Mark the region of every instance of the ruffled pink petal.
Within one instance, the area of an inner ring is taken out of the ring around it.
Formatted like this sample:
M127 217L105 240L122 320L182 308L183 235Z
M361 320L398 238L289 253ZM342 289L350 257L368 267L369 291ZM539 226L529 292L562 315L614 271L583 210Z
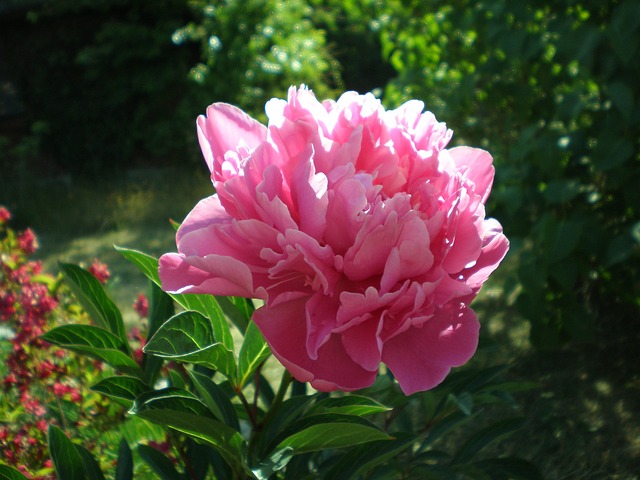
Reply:
M343 331L341 335L343 345L347 353L353 361L360 365L365 369L373 372L377 372L381 361L382 346L382 342L380 338L383 322L380 318L376 319L371 314L366 314L364 318L356 325Z
M312 360L307 353L306 340L307 336L306 305L309 297L301 297L269 308L261 307L254 314L253 318L269 345L274 355L297 380L304 382L310 382L313 387L321 391L344 390L344 391L355 390L371 385L375 379L376 373L365 370L348 356L338 336L333 335L318 349L317 359Z
M213 195L198 202L194 209L189 213L180 226L176 234L176 241L178 244L183 236L191 232L214 225L229 222L232 218L220 203L220 199L217 195Z
M477 292L490 275L499 265L506 255L509 249L509 242L506 236L502 232L502 228L498 221L494 219L487 219L484 224L485 232L484 243L481 254L475 264L461 273L465 279L465 283L472 289Z
M182 255L170 253L162 256L159 261L159 274L163 289L171 293L202 293L215 295L253 297L264 298L264 292L260 289L254 289L251 271L241 262L229 257L212 255L203 258L197 257L186 257Z
M411 328L385 342L382 354L382 360L392 371L406 395L430 389L442 382L452 367L459 366L469 360L477 348L480 325L474 312L467 308L458 309L448 308L440 311L420 327Z
M453 159L458 170L462 174L464 178L470 181L474 184L474 193L480 196L484 204L490 193L494 177L495 170L492 164L493 160L492 156L485 150L465 146L461 146L447 150Z
M266 139L266 127L255 120L238 108L228 104L216 103L207 108L206 116L199 116L197 122L198 135L201 148L210 171L222 178L222 164L226 151L235 151L241 144L249 149L254 148Z

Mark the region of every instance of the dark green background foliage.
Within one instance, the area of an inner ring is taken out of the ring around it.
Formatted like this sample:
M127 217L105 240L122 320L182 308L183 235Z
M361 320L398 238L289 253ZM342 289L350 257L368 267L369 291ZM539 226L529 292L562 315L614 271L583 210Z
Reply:
M320 98L335 97L342 89L373 90L389 108L411 98L422 98L430 110L456 130L454 142L484 147L494 155L498 174L488 213L500 219L513 245L511 257L517 264L506 280L508 297L532 324L532 338L538 346L555 347L567 341L592 341L598 333L639 341L640 270L639 263L640 223L639 167L640 111L640 1L488 1L328 0L261 1L167 0L153 2L130 0L58 0L3 15L0 54L9 61L1 66L16 83L22 101L28 135L3 149L0 159L14 165L55 164L53 171L104 177L133 162L143 166L199 164L193 124L195 116L213 101L229 101L263 120L263 106L266 99L283 95L291 84L307 83Z

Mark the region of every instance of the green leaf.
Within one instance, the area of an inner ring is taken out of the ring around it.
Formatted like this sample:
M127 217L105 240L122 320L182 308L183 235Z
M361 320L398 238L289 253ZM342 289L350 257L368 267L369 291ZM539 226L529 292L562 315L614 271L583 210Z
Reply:
M146 392L137 397L130 411L131 414L139 415L143 412L151 409L172 410L178 412L188 412L196 415L211 416L203 403L189 391L179 388L170 387L163 389Z
M236 365L233 351L228 349L223 343L216 342L212 324L208 318L195 311L185 311L176 315L163 324L144 347L144 352L167 359L203 365L220 371L230 379L235 379Z
M174 315L175 311L173 301L170 296L161 290L160 287L151 281L149 281L149 310L148 314L149 324L146 341L152 337L161 325ZM159 357L148 355L143 355L142 366L144 373L146 382L151 385L155 384L158 375L163 364L164 360Z
M239 330L240 332L245 333L253 312L253 307L249 305L250 303L250 299L235 297L217 297L217 300L223 312Z
M308 413L308 415L326 413L333 413L363 416L387 412L391 409L370 398L362 396L350 394L350 395L339 397L329 397L321 400L314 405Z
M452 461L453 464L460 464L469 462L478 452L490 444L520 428L524 422L524 418L509 418L497 422L472 434L456 453Z
M117 464L115 474L115 480L133 480L133 459L132 452L125 438L123 437L119 446Z
M260 480L268 480L275 472L280 470L285 467L294 456L294 450L290 447L286 447L281 449L278 449L265 459L259 462L259 464L251 469L254 475Z
M296 454L317 451L332 448L340 448L380 440L386 440L391 438L376 426L363 418L351 415L331 414L320 414L302 418L291 426L279 437L286 437L278 443L276 449L281 449L287 447L293 448Z
M142 378L143 374L137 363L127 353L126 343L112 333L100 327L89 325L72 324L59 326L41 336L45 341L105 362L117 370Z
M89 451L81 445L75 445L76 448L82 459L86 478L93 480L105 480L104 476L97 461Z
M268 345L264 339L260 331L255 323L251 320L246 330L238 361L238 375L237 386L242 388L261 363L268 358L271 353Z
M141 458L151 467L161 480L185 480L185 477L177 471L172 461L159 451L149 446L140 443L136 449Z
M48 441L51 458L58 477L65 480L85 480L88 478L85 473L85 469L83 459L73 442L67 437L63 431L54 425L50 425L48 431Z
M513 480L541 480L544 478L536 466L525 460L514 458L498 458L494 459L488 459L473 463L472 466L486 472L492 479L497 478L503 478Z
M117 400L123 400L125 405L130 405L137 397L145 392L150 391L150 387L137 377L125 376L113 376L104 379L89 388L92 390Z
M172 298L186 310L191 310L196 311L209 318L211 322L216 340L224 345L232 352L234 351L234 343L228 324L221 308L216 299L213 295L195 294L169 294ZM139 268L147 277L161 288L162 287L158 272L158 260L151 256L138 251L119 247L115 247L123 256Z
M145 276L154 283L159 286L161 286L161 284L158 272L158 260L151 256L142 252L135 250L117 246L114 246L115 250L117 251L126 259L131 263L138 267Z
M0 479L5 480L27 480L29 479L17 470L11 467L4 465L0 465Z
M137 415L154 423L166 426L212 446L225 460L234 471L239 472L244 471L243 463L244 451L246 446L239 432L216 420L200 414L161 408L151 408L138 411Z
M92 274L76 265L60 262L59 267L70 288L84 309L95 322L100 326L108 330L123 341L128 352L128 348L126 333L122 317L120 312L116 305L109 299L100 283Z
M237 415L235 409L223 389L207 376L193 371L188 371L189 375L197 391L200 398L218 420L223 422L236 430L240 429Z
M299 418L304 412L308 405L315 400L315 396L300 395L302 396L294 396L286 400L273 410L270 410L270 416L269 421L265 423L264 432L260 439L263 446L266 446L273 442L276 437L286 428Z
M396 434L393 439L370 442L359 446L349 451L344 455L340 459L330 470L327 477L336 480L347 480L355 478L386 462L408 448L415 442L416 438L414 434Z

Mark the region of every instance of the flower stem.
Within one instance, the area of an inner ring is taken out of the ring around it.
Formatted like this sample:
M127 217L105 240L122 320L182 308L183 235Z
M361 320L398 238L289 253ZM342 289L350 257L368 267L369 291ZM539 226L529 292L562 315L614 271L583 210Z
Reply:
M279 406L282 402L289 386L293 380L293 378L289 372L286 369L283 373L279 388L269 409L265 415L260 422L261 426L266 425L271 418L275 413Z

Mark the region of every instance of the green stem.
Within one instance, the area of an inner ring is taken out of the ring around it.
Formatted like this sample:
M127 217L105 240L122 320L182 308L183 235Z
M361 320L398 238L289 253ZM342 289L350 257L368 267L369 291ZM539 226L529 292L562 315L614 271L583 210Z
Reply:
M269 409L265 415L261 420L260 425L266 425L274 414L279 406L283 401L284 397L289 386L293 380L293 378L289 372L285 370L282 377L279 388Z

